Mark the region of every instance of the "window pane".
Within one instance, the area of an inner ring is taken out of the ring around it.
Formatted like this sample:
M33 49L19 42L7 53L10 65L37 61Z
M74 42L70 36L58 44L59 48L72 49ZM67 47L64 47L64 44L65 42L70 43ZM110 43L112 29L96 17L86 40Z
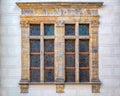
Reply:
M79 79L80 77L79 81L80 79L80 82L89 82L89 70L80 70Z
M73 24L66 24L65 27L65 35L75 35L75 25Z
M79 43L79 51L82 52L88 52L89 50L89 44L88 40L80 40Z
M75 71L73 70L67 70L65 71L66 73L66 77L65 75L66 81L67 82L75 82Z
M30 51L33 52L40 52L40 40L30 40Z
M33 67L40 67L40 55L31 55L30 58L30 66Z
M45 24L44 27L44 34L47 35L54 35L54 25L52 24Z
M80 67L89 67L89 64L88 66L89 62L89 56L87 55L79 55L79 57Z
M45 40L44 44L45 48L45 52L54 52L54 40Z
M89 35L89 25L87 24L83 24L79 25L79 35Z
M68 52L74 52L75 50L75 40L66 40L65 43L65 51Z
M54 82L54 71L52 70L45 70L45 82Z
M38 24L31 24L30 27L30 36L39 36L40 34L40 25Z
M75 55L65 55L65 63L66 67L74 67L75 65Z
M33 82L40 82L40 70L31 70L30 77L30 81Z
M50 55L52 54L48 55L45 55L44 60L45 64L44 62L45 66L46 67L53 67L54 65L54 55Z

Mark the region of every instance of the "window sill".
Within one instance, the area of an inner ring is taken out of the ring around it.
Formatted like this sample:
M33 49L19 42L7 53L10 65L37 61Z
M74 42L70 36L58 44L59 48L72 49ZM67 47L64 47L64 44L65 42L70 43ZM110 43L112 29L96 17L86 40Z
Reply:
M54 85L58 84L71 85L91 85L96 84L101 85L101 83L99 82L31 82L28 84L33 85Z

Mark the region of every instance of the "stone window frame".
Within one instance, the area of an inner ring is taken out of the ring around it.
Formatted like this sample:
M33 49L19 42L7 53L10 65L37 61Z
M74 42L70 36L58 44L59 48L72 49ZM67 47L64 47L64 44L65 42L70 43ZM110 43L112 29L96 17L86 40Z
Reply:
M76 6L88 9L89 10L91 10L91 13L87 15L86 14L83 9L83 14L80 16L79 17L80 19L73 20L76 24L87 23L90 25L90 39L91 37L90 44L90 50L91 58L90 56L91 62L90 61L91 66L90 67L91 71L90 78L90 82L86 83L79 82L75 84L79 84L92 85L92 92L95 93L99 93L100 91L100 83L98 71L98 37L99 19L98 10L103 4L103 2L74 2L70 3L66 2L53 2L49 3L41 2L17 2L16 4L22 9L22 13L20 17L20 21L22 34L22 67L20 84L21 93L28 93L28 89L30 84L31 84L29 80L30 80L29 65L30 61L29 52L29 24L38 24L41 22L42 25L44 23L42 22L52 23L50 22L55 23L56 29L56 33L58 29L58 31L60 31L64 32L64 24L67 23L74 23L72 22L66 21L58 19L57 18L56 20L57 16L49 16L52 19L45 19L47 16L39 17L40 12L36 14L35 12L38 12L39 6L41 9L41 6L46 8L49 7L56 7L58 6L62 8L68 6L69 6L73 8ZM55 77L55 81L57 81L53 84L56 84L56 92L60 93L64 92L64 87L66 84L64 81L64 70L62 73L58 74L59 75ZM57 67L54 68L58 68L57 70L59 73L60 69ZM58 36L58 39L62 39ZM60 44L58 43L63 44L62 42L57 43ZM61 59L64 61L64 58ZM55 75L57 73L56 71ZM39 84L37 83L36 83L37 85ZM59 34L62 35L64 34ZM41 83L44 84L46 83ZM53 5L57 5L55 6Z

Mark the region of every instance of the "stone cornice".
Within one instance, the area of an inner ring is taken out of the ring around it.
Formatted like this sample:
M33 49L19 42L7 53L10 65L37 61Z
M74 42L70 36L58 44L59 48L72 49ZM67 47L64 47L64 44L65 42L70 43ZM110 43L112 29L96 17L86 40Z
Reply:
M16 4L22 9L26 9L29 8L27 9L31 8L35 8L48 7L53 7L53 8L62 6L66 7L70 7L69 6L74 8L75 7L84 7L97 8L101 7L103 4L103 2L17 2Z

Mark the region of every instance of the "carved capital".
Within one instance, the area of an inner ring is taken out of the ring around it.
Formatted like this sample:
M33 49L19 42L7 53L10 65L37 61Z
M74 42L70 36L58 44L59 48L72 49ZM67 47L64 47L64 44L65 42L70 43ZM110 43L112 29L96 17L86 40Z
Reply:
M59 93L64 93L64 85L62 84L57 84L56 87L56 92Z
M57 20L56 22L56 26L64 26L64 21L62 20Z
M97 26L99 26L99 21L98 20L95 20L91 21L91 23L92 27Z
M20 22L21 26L21 27L25 28L29 27L27 26L29 25L27 21L22 21Z

